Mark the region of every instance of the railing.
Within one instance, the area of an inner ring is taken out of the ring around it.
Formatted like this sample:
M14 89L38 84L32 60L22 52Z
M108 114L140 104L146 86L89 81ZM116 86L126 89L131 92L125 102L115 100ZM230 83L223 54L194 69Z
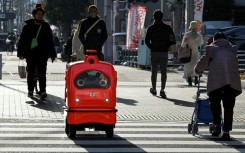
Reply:
M119 56L117 64L118 63L120 65L124 65L133 67L137 67L139 66L138 63L137 58L138 60L138 49L125 49L123 50L119 50L118 53ZM178 58L178 54L176 53L169 53L169 57L168 64L169 67L178 67L182 65L184 65L179 62ZM243 50L238 50L237 53L239 64L239 71L241 72L245 72L245 51ZM201 56L204 52L204 50L200 50L200 51ZM150 67L150 65L145 65L145 67Z

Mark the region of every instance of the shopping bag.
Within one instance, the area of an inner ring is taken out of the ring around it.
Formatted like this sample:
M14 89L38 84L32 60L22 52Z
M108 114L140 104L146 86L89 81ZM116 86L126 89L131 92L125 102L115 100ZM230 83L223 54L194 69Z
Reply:
M24 60L20 60L18 66L18 71L20 78L26 78L26 68L25 61Z
M33 38L31 44L31 49L32 49L38 46L38 43L37 38Z
M187 44L185 47L180 46L180 47L178 51L179 61L184 64L187 63L189 63L191 60L192 51L188 46Z

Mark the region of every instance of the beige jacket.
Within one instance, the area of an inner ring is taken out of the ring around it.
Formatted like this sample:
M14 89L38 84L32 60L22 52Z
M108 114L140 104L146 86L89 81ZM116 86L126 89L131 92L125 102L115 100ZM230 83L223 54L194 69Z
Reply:
M208 76L207 89L208 93L209 93L226 85L229 85L238 92L235 94L239 95L242 92L240 76L238 68L237 47L238 46L234 46L224 39L219 39L211 44L211 45L206 46L204 55L201 58L196 65L194 70L196 74L202 74L207 66L209 65L209 71Z
M192 31L187 31L189 32L186 32L183 38L181 46L186 47L184 46L188 45L190 49L191 47L192 53L191 61L188 63L184 64L184 73L183 78L187 80L188 80L188 77L193 77L197 75L194 72L194 67L199 59L200 57L198 47L199 47L203 44L203 40L202 35L198 32L196 36L194 36L192 35ZM183 40L188 39L185 41Z
M76 55L76 59L77 61L82 60L84 60L84 56L85 57L82 44L79 38L79 32L80 31L76 30L73 37L72 42L72 51L73 55Z

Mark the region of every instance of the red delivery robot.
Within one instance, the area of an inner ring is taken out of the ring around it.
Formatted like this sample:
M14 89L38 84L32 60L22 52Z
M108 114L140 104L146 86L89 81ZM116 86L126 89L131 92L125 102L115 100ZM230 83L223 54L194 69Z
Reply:
M85 128L92 128L97 131L105 131L107 137L109 138L113 137L115 124L116 124L116 93L117 77L117 73L114 68L110 63L99 61L96 55L86 55L84 61L74 62L67 65L66 77L65 78L66 82L65 89L65 104L66 102L65 115L66 120L65 131L70 139L76 137L76 131L81 130L85 130ZM96 50L87 50L87 53L92 54L96 53Z

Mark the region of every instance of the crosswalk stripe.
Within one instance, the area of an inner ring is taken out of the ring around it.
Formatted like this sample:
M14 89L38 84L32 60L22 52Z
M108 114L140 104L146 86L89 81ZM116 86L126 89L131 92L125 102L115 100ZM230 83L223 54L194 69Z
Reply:
M129 128L115 128L114 131L119 132L129 132L127 131L136 132L140 132L138 131L144 132L148 132L152 131L159 132L168 132L166 131L173 132L187 132L187 127L181 128L167 128L163 127L161 128ZM11 132L17 131L21 132L30 131L37 131L41 132L46 131L51 131L62 132L64 131L64 127L60 128L34 128L30 127L30 128L19 127L17 128L13 127L3 128L0 127L0 131L13 131ZM245 129L233 129L232 132L245 132ZM205 129L203 128L198 130L201 132L204 132L210 130L207 128Z
M222 152L230 152L232 153L245 152L245 149L236 149L230 148L226 149L218 148L207 148L203 149L197 148L156 148L129 148L125 147L121 148L109 148L111 149L105 148L24 148L18 147L20 148L1 148L1 150L0 152L7 152L5 151L14 152L57 152L61 152L59 153L66 152L102 152L106 153L111 152L139 152L160 152L164 153L171 152L184 152L188 153L201 152L217 152L215 153Z
M241 125L234 126L231 136L237 140L229 141L213 140L218 138L215 138L210 135L208 126L200 126L198 131L201 134L193 136L187 132L187 123L177 123L171 122L153 123L143 122L145 123L135 122L118 122L114 130L114 138L110 139L106 138L104 130L103 132L98 131L94 132L90 130L85 132L78 131L76 139L69 139L64 130L65 124L61 121L55 123L49 122L45 123L39 122L35 123L35 122L24 123L20 122L16 123L0 123L0 153L17 152L30 152L34 153L39 152L51 153L52 152L102 152L106 153L113 152L128 152L126 153L135 152L139 153L142 152L186 152L190 153L199 152L205 152L209 153L214 152L218 153L221 152L245 152L245 134L244 136L245 129L243 129Z
M130 138L134 137L143 138L192 138L194 137L190 134L157 134L140 134L135 133L131 134L116 134L115 137L123 137ZM43 138L61 137L67 137L67 135L65 134L44 134L40 133L28 134L21 134L17 133L15 134L1 133L0 136L0 138L9 137L15 137L17 138L22 137L26 137ZM245 138L245 135L239 135L233 134L231 135L235 138ZM207 138L211 138L210 134L206 135L204 134L202 135L196 135L196 137L202 138L204 135Z
M51 144L57 144L62 145L64 144L69 145L73 144L80 145L132 145L130 144L138 145L147 144L168 145L166 144L173 145L184 145L182 144L189 145L215 145L219 146L226 145L238 145L245 144L245 141L220 141L218 142L212 141L169 141L158 140L158 141L153 140L149 141L137 140L93 140L72 140L68 139L66 140L27 140L23 141L15 140L4 140L0 141L0 144L36 144L40 145Z
M178 123L180 124L172 123L159 124L155 123L129 123L117 122L116 125L116 127L125 126L135 126L139 127L143 126L147 127L152 126L160 127L164 126L166 127L173 126L178 127L187 126L187 123ZM0 126L10 126L14 125L23 126L63 126L66 124L64 123L0 123Z

